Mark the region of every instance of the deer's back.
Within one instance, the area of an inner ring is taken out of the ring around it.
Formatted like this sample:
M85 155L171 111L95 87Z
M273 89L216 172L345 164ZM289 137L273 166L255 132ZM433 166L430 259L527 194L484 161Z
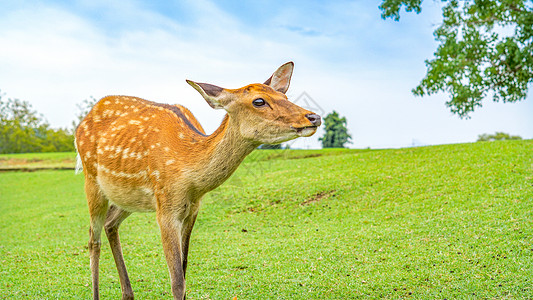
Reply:
M115 202L120 202L120 198L128 197L137 199L144 198L152 198L164 169L168 167L169 162L179 163L175 158L177 152L183 154L184 160L187 155L188 151L195 141L204 137L204 132L201 126L188 109L178 105L161 104L133 97L117 96L108 96L100 100L80 124L76 132L76 143L83 165L86 176L96 179L105 195ZM151 206L154 204L146 202L144 206Z

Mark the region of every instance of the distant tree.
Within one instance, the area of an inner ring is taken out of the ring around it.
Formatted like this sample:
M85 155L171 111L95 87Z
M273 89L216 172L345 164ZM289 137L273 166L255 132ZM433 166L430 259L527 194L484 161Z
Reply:
M346 143L351 143L351 136L348 132L346 127L347 125L347 121L345 117L341 118L337 112L333 111L324 118L325 129L325 133L323 137L319 138L322 143L323 148L344 148Z
M523 139L519 136L511 136L510 134L502 132L497 132L494 134L482 134L478 136L478 142L481 141L487 141L506 140L519 140Z
M0 153L11 153L34 152L40 149L40 142L39 137L44 135L46 131L46 124L42 122L41 117L36 111L32 110L31 105L27 102L16 99L6 99L0 98Z
M71 131L72 130L60 128L58 129L48 129L43 148L40 152L71 152L75 150L74 145L74 137Z
M67 129L52 129L48 123L44 120L43 116L39 114L34 110L29 102L16 99L10 99L4 100L0 93L0 153L18 153L41 152L74 151L73 136Z
M73 133L81 122L90 111L94 105L95 105L98 100L92 96L88 97L90 98L84 100L80 103L77 104L78 111L76 115L76 119L72 122L73 129Z
M259 146L258 149L282 149L282 145L280 144L263 144Z
M493 101L516 102L526 98L529 84L533 82L533 2L529 0L460 1L456 0L441 0L446 4L443 8L443 23L433 32L438 44L433 60L426 60L427 73L418 86L411 91L416 95L421 96L434 94L440 91L450 94L450 100L446 103L452 112L464 118L477 107L481 107L483 98L492 97ZM398 21L400 17L400 11L403 5L406 11L420 13L422 0L384 0L380 6L383 18L391 18Z

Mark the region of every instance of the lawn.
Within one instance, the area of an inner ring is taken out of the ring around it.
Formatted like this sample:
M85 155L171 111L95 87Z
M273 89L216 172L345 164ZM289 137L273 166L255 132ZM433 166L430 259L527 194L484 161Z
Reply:
M69 152L60 152L58 153L40 153L36 154L34 153L12 154L0 154L0 172L5 171L19 170L22 171L31 171L45 169L73 169L75 166L75 162L76 154Z
M529 298L533 296L533 164L533 140L450 145L386 150L332 150L302 151L264 150L254 152L225 184L205 197L192 237L187 279L188 299L344 299L506 299ZM83 190L83 176L69 171L41 171L37 172L0 172L0 298L33 299L87 299L91 297L88 251L88 216ZM140 299L171 299L169 279L154 214L133 214L121 226L121 237L124 255L136 297ZM120 284L109 247L104 236L101 259L101 296L105 299L120 299Z

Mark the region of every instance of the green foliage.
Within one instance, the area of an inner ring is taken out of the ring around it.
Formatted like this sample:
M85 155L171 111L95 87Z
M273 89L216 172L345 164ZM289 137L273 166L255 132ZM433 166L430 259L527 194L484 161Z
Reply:
M62 152L74 150L72 133L65 129L52 129L42 116L35 111L29 102L16 99L10 99L4 100L0 94L0 153L17 153L40 152Z
M325 128L325 133L323 137L319 138L319 141L322 141L323 148L344 148L346 143L350 143L351 137L347 130L347 121L345 117L341 118L337 112L333 111L324 118Z
M382 18L386 18L389 17L398 22L400 18L400 11L403 6L405 6L405 11L410 12L414 10L417 14L421 12L421 6L422 0L384 0L379 8L383 11Z
M192 236L187 277L188 299L406 299L528 299L532 296L531 271L533 267L531 239L533 235L532 188L532 140L521 140L384 150L329 149L317 151L292 151L273 150L287 155L263 165L245 161L228 182L204 198ZM74 176L72 171L27 172L0 173L0 299L91 299L91 277L87 247L89 218L83 188L84 175ZM135 213L121 225L121 243L134 292L138 299L171 299L169 277L154 213ZM103 233L100 269L101 299L120 299L120 284L108 242Z
M488 141L507 140L519 140L523 139L519 136L512 136L507 133L501 132L497 132L494 134L482 134L478 136L478 142L481 141Z
M464 118L477 107L482 106L482 100L491 97L494 101L515 102L526 98L529 84L533 82L533 4L531 0L466 1L444 0L446 4L443 8L443 23L435 30L434 35L439 44L432 60L426 60L427 73L418 86L412 90L415 95L421 96L434 94L440 91L450 94L450 100L446 103L452 112ZM382 17L398 20L401 7L405 6L407 11L421 12L421 0L384 0L381 5Z

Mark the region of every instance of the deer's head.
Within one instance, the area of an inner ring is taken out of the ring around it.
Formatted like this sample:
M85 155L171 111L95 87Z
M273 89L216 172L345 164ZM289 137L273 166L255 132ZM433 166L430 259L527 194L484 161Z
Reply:
M198 83L188 80L186 81L199 92L212 108L226 110L232 120L237 123L243 137L259 143L275 144L287 141L299 137L307 137L313 135L321 124L321 116L298 106L289 101L285 94L289 87L294 65L291 61L278 68L270 78L263 84L254 83L238 89L227 89L205 83Z

